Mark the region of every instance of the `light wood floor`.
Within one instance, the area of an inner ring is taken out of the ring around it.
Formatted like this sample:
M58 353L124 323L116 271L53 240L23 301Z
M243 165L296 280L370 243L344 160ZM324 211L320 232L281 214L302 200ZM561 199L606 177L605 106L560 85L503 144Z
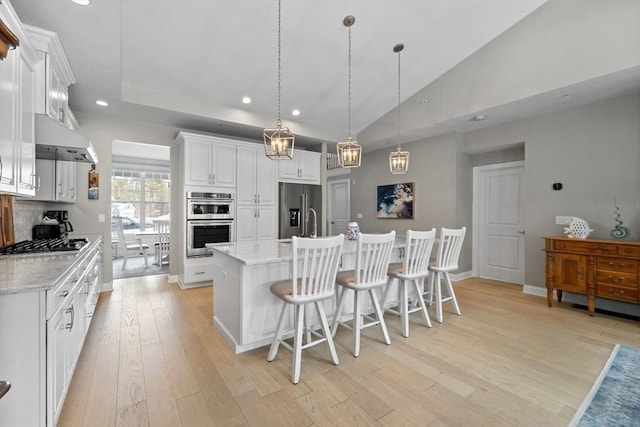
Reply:
M266 362L267 347L235 356L212 325L212 291L210 287L182 291L174 284L168 284L164 275L114 280L114 292L102 293L58 426L303 426L307 425L474 426L564 426L570 420L616 343L640 347L640 322L597 314L592 319L583 311L562 303L548 309L545 299L523 294L519 286L474 278L454 283L463 316L455 316L446 304L444 324L435 323L431 330L421 324L418 313L411 323L409 339L402 338L399 318L386 315L392 342L390 346L384 344L377 328L366 329L359 358L350 354L351 334L341 327L336 337L340 365L334 367L324 344L303 352L301 382L292 386L290 374L291 353L282 347L275 361Z

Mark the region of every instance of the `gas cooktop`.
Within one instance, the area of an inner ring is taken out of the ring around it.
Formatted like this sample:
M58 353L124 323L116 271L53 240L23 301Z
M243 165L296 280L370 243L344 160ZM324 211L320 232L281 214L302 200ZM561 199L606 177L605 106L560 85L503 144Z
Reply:
M43 239L22 241L9 246L0 248L0 255L22 254L50 252L67 251L75 251L81 249L84 245L88 243L88 239L80 238L69 239L67 238L54 238L52 239Z

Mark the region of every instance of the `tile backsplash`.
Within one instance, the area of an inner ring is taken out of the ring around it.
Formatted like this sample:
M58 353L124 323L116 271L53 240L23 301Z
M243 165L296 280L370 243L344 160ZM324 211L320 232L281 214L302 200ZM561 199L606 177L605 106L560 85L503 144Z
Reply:
M32 239L32 227L41 222L45 211L47 210L47 203L45 202L23 201L14 199L14 204L13 208L14 212L14 227L15 241L18 242Z

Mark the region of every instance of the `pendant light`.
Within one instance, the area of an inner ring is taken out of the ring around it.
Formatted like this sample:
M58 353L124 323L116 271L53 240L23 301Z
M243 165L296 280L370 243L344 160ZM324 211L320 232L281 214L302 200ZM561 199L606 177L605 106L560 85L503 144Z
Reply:
M405 46L401 43L394 45L393 51L398 54L398 87L397 91L398 101L397 113L398 133L398 146L396 150L390 153L389 158L389 165L391 174L405 174L408 172L409 160L409 152L401 150L400 143L400 70L400 53Z
M348 67L348 136L346 142L339 142L337 145L337 150L339 165L344 168L360 167L362 148L351 136L351 27L355 22L355 16L349 15L343 19L343 24L348 28L349 32Z
M290 131L288 127L283 127L280 117L281 109L281 0L278 0L278 91L278 118L274 129L264 129L263 136L266 156L273 160L289 160L293 158L295 135Z

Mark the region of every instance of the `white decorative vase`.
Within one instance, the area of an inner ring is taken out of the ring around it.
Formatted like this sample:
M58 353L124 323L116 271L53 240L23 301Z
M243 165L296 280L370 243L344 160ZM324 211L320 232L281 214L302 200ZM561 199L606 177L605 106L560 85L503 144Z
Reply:
M350 240L357 240L360 232L360 230L359 226L357 222L349 222L347 226L347 239Z

